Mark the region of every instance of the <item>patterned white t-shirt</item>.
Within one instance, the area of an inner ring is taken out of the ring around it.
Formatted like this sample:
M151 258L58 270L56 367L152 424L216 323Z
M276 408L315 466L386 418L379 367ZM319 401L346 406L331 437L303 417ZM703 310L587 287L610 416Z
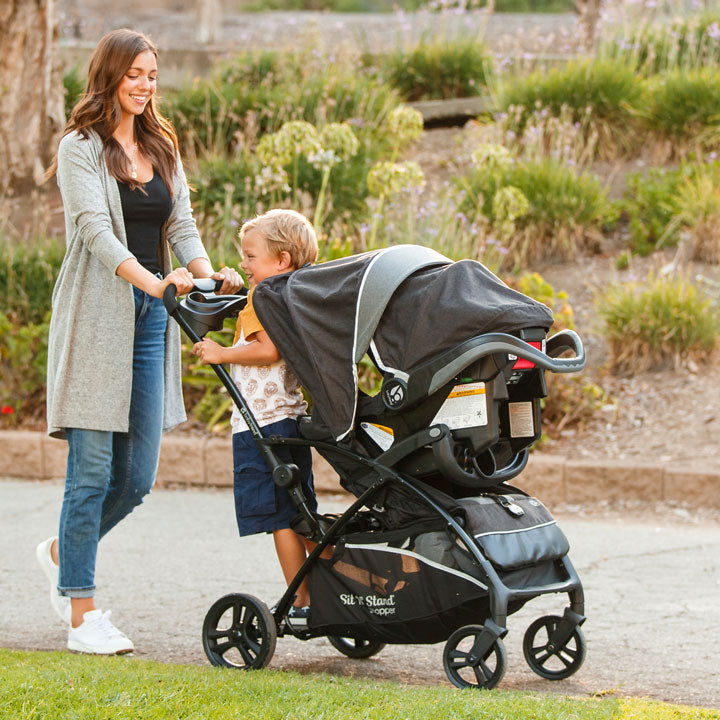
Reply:
M230 375L245 399L252 413L261 427L284 419L295 418L306 413L307 405L302 394L298 380L282 358L271 365L257 366L231 364ZM250 298L247 308L242 311L238 320L238 332L233 347L250 344L245 339L244 328L252 329L251 336L262 327L256 317ZM249 429L238 408L233 405L231 424L233 433L245 431Z

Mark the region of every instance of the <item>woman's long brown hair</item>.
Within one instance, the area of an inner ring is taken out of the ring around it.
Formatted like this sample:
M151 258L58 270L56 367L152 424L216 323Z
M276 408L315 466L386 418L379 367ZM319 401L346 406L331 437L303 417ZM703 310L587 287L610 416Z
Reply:
M84 92L72 110L63 133L63 137L75 130L84 138L88 137L89 131L95 131L103 141L107 166L111 175L133 188L141 187L142 183L130 177L130 163L123 148L113 135L121 120L122 113L117 94L118 86L138 54L149 50L157 57L157 50L151 41L143 34L127 29L119 29L106 34L99 42L90 61L87 85ZM140 151L149 158L152 164L162 178L172 197L173 191L173 178L177 165L178 140L171 123L157 110L154 94L147 104L142 114L135 116L135 135ZM46 174L51 177L57 171L57 156Z

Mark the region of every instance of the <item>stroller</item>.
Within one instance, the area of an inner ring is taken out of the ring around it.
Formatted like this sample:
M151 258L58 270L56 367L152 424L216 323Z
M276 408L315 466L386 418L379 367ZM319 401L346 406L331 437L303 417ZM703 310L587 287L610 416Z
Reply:
M508 616L539 595L567 592L570 602L563 614L540 617L527 628L523 644L525 659L536 674L554 681L575 673L585 658L583 587L569 558L569 542L541 502L509 484L526 466L529 448L540 436L540 400L547 395L544 372L577 372L585 366L584 348L576 333L566 330L546 338L554 317L547 307L509 288L481 264L470 260L453 262L427 247L399 245L267 278L255 289L254 304L259 320L312 399L312 415L300 419L301 438L264 437L247 404L222 366L213 366L249 426L279 487L287 489L299 511L292 529L318 543L273 610L252 595L233 593L216 600L205 617L202 634L204 651L212 664L247 669L263 668L271 661L277 637L290 633L302 640L324 636L342 653L355 659L373 656L388 643L444 643L443 665L450 682L459 687L492 688L500 682L508 663L503 643ZM274 451L280 446L309 445L327 459L355 500L341 515L311 513L293 465L281 462ZM245 306L246 295L216 296L207 285L178 303L170 286L163 297L168 312L195 343ZM304 577L308 579L312 604L307 629L295 631L284 618ZM383 376L381 390L372 397L359 390L357 366L367 354Z

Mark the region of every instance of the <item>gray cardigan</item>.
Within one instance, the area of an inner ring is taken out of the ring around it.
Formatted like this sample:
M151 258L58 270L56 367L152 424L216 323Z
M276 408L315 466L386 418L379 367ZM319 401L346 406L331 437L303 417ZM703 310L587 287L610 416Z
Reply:
M93 132L86 140L73 131L59 143L57 179L63 201L66 225L66 253L53 291L47 366L47 432L54 437L64 437L64 427L123 432L128 432L131 389L135 316L132 285L115 274L117 266L134 255L128 250L118 185L106 167L101 139ZM189 190L179 159L174 182L173 208L164 228L165 243L164 270L166 274L172 269L168 244L180 262L185 266L194 259L207 256L199 237L190 206ZM163 429L168 430L186 419L182 398L179 327L169 320L165 341L165 381Z

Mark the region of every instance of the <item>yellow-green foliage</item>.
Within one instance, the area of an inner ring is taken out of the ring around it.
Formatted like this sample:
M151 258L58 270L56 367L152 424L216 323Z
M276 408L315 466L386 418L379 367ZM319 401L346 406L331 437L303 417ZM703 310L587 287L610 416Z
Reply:
M552 310L554 318L553 330L556 332L562 329L575 329L573 310L569 303L568 294L564 291L557 291L538 272L533 273L525 273L517 282L517 289L521 292L546 305Z
M546 373L548 396L543 402L542 416L544 433L552 436L558 434L561 430L582 424L595 414L601 406L610 402L610 398L602 387L588 379L585 373L573 374L560 374ZM521 292L548 306L553 311L554 323L551 334L564 329L575 329L574 314L566 291L557 291L538 273L527 273L511 284Z
M708 353L716 348L720 329L720 321L708 298L685 277L663 277L650 275L645 283L612 284L599 296L596 307L604 323L604 334L608 343L611 371L631 374L648 369L668 366L695 355Z

